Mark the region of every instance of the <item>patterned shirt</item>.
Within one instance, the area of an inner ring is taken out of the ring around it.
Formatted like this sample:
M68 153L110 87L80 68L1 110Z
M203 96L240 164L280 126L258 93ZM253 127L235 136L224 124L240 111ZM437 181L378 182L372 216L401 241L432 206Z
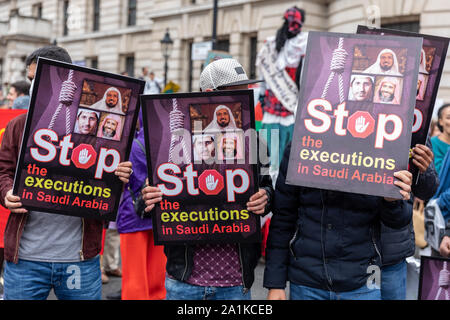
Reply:
M239 258L238 249L236 244L207 244L205 245L199 245L195 247L193 261L194 259L192 274L186 282L193 285L204 286L227 287L242 285L243 284L242 279L241 267Z

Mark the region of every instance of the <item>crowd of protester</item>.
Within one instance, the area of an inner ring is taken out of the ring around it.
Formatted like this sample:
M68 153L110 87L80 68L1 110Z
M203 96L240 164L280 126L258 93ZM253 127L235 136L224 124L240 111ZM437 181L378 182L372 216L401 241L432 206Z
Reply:
M164 197L157 186L148 185L142 115L132 144L129 161L120 163L115 172L124 185L116 222L107 225L98 220L26 210L22 205L20 197L11 193L26 114L22 114L9 122L5 130L0 151L0 203L11 212L4 233L4 247L0 252L0 269L3 265L4 299L47 299L52 288L59 299L101 299L102 284L108 283L108 277L121 277L121 290L115 298L144 300L251 299L251 290L255 277L255 269L264 251L265 265L263 286L268 290L267 299L369 299L406 300L407 267L406 258L415 255L416 243L412 214L414 200L426 203L439 192L439 204L446 222L450 217L450 183L448 174L450 162L444 160L450 157L450 103L439 107L437 118L430 128L430 138L425 145L416 145L412 150L413 161L420 171L419 180L413 181L411 172L405 170L394 172L400 200L359 194L288 185L285 181L291 148L289 131L280 151L277 175L259 175L259 190L246 202L247 210L262 216L272 214L265 248L261 249L261 243L241 244L155 245L151 218L141 218L135 211L132 198L142 190L146 213L150 212ZM227 82L227 75L242 67L236 59L222 60L211 62L200 74L201 91L246 89L253 81L248 79L238 84ZM8 89L7 98L0 97L1 108L26 109L30 101L30 83L25 80L12 83ZM33 52L26 59L28 78L33 82L38 56L69 63L73 60L64 48L48 45ZM305 13L294 7L287 11L282 31L287 35L280 47L300 33ZM272 96L268 87L263 93L266 111L270 109L281 111L271 118L280 121L290 115ZM147 68L143 68L141 78L146 81L145 94L161 93L161 82ZM450 257L450 223L438 251L434 249L433 256ZM81 286L69 289L67 267L79 267ZM368 270L372 265L381 269L381 285L367 286ZM291 77L299 86L298 61L296 66L285 66ZM290 296L285 291L289 282Z

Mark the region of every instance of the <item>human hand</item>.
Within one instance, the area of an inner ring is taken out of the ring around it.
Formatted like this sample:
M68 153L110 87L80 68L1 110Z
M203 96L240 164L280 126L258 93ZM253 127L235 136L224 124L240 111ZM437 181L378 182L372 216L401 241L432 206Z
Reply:
M270 289L268 293L267 300L286 300L286 294L284 289Z
M89 153L88 149L84 148L79 154L78 160L80 164L85 164L90 160L91 156Z
M366 124L366 120L364 116L361 116L356 119L355 128L355 129L357 133L361 133L365 131L369 125L371 123L367 122Z
M117 167L114 172L116 176L118 176L120 180L124 183L128 183L130 177L133 172L132 167L132 163L129 161L125 161L127 162L123 162L119 163Z
M268 196L266 190L262 189L259 189L259 191L251 196L249 200L249 202L247 202L247 210L252 212L256 214L260 214L264 213L268 200Z
M206 186L208 190L215 190L219 181L219 179L215 180L214 176L211 174L209 174L206 178Z
M412 155L413 161L412 159L413 164L417 166L419 168L420 172L424 173L426 171L430 164L433 160L434 156L432 150L426 146L422 144L416 144L416 145L412 150Z
M399 191L402 196L402 200L409 200L410 198L411 187L412 181L412 175L409 171L405 170L401 170L401 171L394 172L394 175L398 180L393 181L395 182L393 183L401 189ZM385 197L384 199L387 201L394 201L397 199Z
M144 201L146 206L144 210L145 212L149 212L150 211L154 208L156 204L162 201L162 193L158 187L148 186L146 186L142 191ZM148 178L146 181L147 185L148 183Z
M22 207L21 198L17 196L13 195L12 190L11 188L6 194L5 199L5 207L11 211L11 213L27 213L28 211L24 208Z
M441 242L439 250L441 255L442 256L446 258L450 257L450 237L448 236L444 236Z

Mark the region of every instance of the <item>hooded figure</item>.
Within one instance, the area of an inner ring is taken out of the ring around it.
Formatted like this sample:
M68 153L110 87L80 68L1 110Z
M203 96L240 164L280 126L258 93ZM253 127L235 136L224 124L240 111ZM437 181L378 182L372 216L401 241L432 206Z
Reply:
M401 83L398 78L394 77L384 77L380 82L377 88L374 97L374 103L400 104L401 90Z
M426 89L428 81L428 75L422 74L424 73L419 73L418 78L416 93L417 94L416 99L417 100L424 100Z
M236 159L243 159L242 143L240 135L235 132L226 132L221 138L219 142L218 151L219 152L218 157L219 160Z
M421 50L421 56L419 68L419 73L428 74L429 74L427 70L426 69L426 62L427 64L426 58L426 54L423 48Z
M378 55L376 62L365 70L362 72L367 73L375 74L390 75L399 76L403 75L399 72L399 66L398 61L396 55L392 50L388 49L383 49Z
M114 114L108 114L101 122L98 130L97 137L113 140L119 141L121 136L122 124L122 117L118 115Z
M204 129L204 132L216 132L225 130L226 131L239 129L236 126L234 118L231 109L224 105L220 105L216 107L214 113L214 117L210 124Z
M105 91L103 98L99 101L90 106L90 108L93 108L102 111L118 113L123 115L125 114L122 109L122 100L120 91L117 88L111 87Z

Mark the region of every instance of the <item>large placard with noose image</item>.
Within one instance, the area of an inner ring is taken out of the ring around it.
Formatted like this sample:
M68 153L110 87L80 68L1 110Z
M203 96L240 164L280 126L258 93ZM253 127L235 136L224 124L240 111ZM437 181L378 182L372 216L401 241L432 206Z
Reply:
M145 81L47 59L39 58L20 153L14 181L13 193L19 196L24 207L29 210L115 221L123 184L114 173L118 164L127 160L135 130L139 109L139 95L143 93Z
M394 172L407 169L415 100L415 90L422 42L421 38L310 32L308 37L307 52L301 81L297 112L286 182L290 184L401 199L398 187L394 184Z
M141 95L142 102L149 181L149 185L158 187L163 194L162 200L152 211L155 244L184 243L221 243L258 242L260 238L260 217L248 211L246 205L249 199L258 189L258 169L256 151L252 147L257 145L253 111L253 90L241 90L155 95Z
M411 149L417 144L421 144L425 145L429 128L438 91L439 85L445 62L449 43L449 38L410 32L400 31L382 28L370 28L359 25L357 31L360 34L387 35L393 35L413 37L419 37L423 39L423 44L421 51L419 70L416 91L416 97L414 113L414 120L412 130ZM410 171L417 177L418 170L410 157Z

